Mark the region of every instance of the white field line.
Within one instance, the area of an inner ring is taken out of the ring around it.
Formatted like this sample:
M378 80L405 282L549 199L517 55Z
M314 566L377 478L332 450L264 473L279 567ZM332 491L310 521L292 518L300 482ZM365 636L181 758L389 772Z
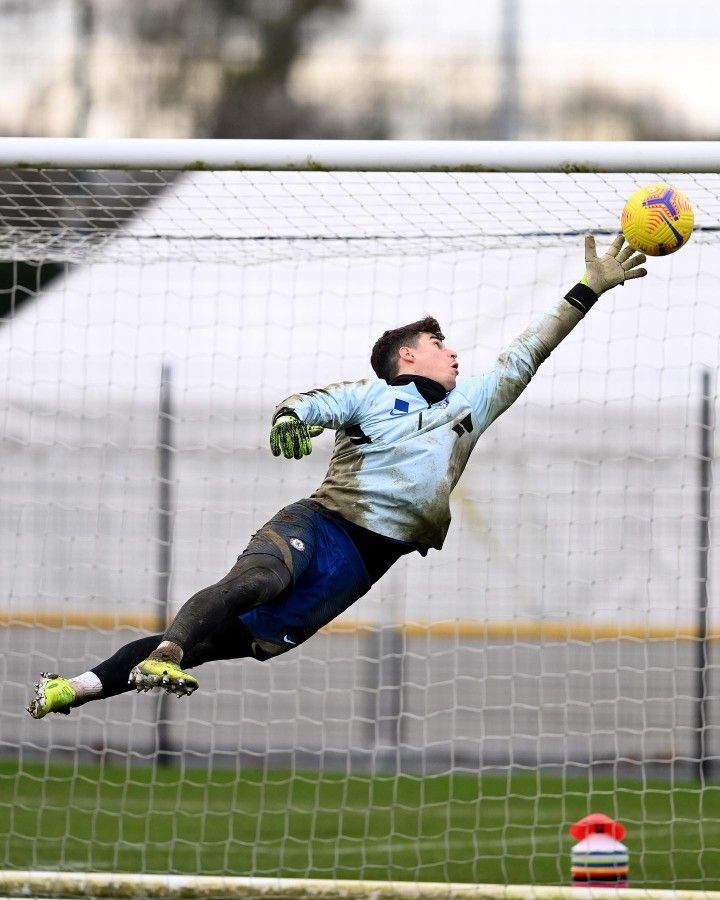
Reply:
M390 852L416 850L420 859L423 851L472 849L484 851L501 850L513 847L528 849L547 847L556 849L565 836L554 834L529 834L527 838L520 837L492 838L480 834L474 838L469 834L467 838L457 837L436 840L366 837L343 838L344 842L352 839L352 845L330 846L330 839L311 839L300 846L294 841L283 846L280 851L283 858L303 856L306 860L311 855L315 866L318 857L339 858L361 854L365 856L383 854ZM669 825L664 823L649 823L642 828L643 836L649 832L667 832ZM720 821L706 821L702 827L702 834L720 834ZM247 841L248 846L255 846L255 852L261 854L280 849L278 841L274 841L267 848ZM27 839L11 835L8 842L10 846L25 844ZM694 828L681 828L677 822L673 828L673 833L686 833ZM631 854L636 857L642 854L642 849ZM570 842L565 850L570 851ZM124 841L124 846L131 845ZM539 826L546 829L550 826Z
M456 838L430 841L419 839L380 839L376 838L354 839L357 844L353 847L324 847L315 843L311 843L313 858L319 850L337 856L355 855L360 848L361 840L364 841L363 854L377 853L381 851L408 850L416 849L419 853L423 850L462 849L484 850L501 849L510 847L531 848L546 846L557 849L559 840L557 835L545 835L539 834L526 837L490 838L479 836L475 839ZM668 826L661 823L644 825L643 834L649 831L668 831ZM720 833L720 822L710 822L702 828L703 833ZM300 854L308 855L308 846L303 848L287 847L283 848L283 854ZM569 854L571 845L569 842L566 850ZM638 856L643 851L635 851L634 856Z

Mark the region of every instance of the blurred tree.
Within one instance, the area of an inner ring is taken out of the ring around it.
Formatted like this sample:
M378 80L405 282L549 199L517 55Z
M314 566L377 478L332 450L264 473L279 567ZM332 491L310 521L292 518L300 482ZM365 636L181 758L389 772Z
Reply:
M288 85L291 70L311 37L327 26L331 18L349 11L353 0L205 0L201 5L194 0L147 0L142 4L131 5L126 10L135 38L154 45L160 55L167 53L172 57L175 48L181 47L183 65L174 67L179 77L172 80L175 90L172 102L182 102L182 76L193 78L193 71L210 59L221 68L219 89L214 100L205 97L195 101L195 134L214 137L285 138L343 136L339 123L331 121L327 113L298 103L291 96Z
M523 138L541 140L684 140L702 138L690 130L684 121L682 111L651 99L638 99L594 86L587 86L563 93L560 97L550 92L547 100L533 106L525 104L520 125ZM446 116L445 138L458 140L500 140L505 133L501 109L497 107L485 113L455 110ZM704 139L713 139L714 135L708 135Z
M698 137L691 134L684 121L682 110L668 106L655 99L637 98L623 93L611 91L597 86L589 85L568 93L557 109L556 115L561 123L561 132L556 135L557 139L620 140L683 140Z
M216 0L220 7L243 8L252 12L258 53L255 65L247 69L237 66L226 66L223 75L223 85L212 134L217 137L275 137L280 138L325 137L338 130L315 110L301 107L288 94L288 78L292 66L301 52L311 18L321 13L337 13L348 11L350 0L245 0Z

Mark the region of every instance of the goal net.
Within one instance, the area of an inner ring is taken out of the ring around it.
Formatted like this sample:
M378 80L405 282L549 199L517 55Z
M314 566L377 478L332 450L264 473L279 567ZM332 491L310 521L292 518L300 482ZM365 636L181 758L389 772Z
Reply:
M83 143L84 165L39 142L17 168L0 140L0 415L0 712L0 869L351 880L558 885L570 884L570 824L593 811L625 823L632 887L720 889L719 705L714 611L707 611L708 579L716 561L707 539L716 512L708 476L720 328L720 175L653 168L636 156L593 173L574 158L511 173L475 157L478 145L452 148L467 158L409 163L370 155L328 166L290 143L291 162L242 165L238 145L226 145L225 163L204 160L189 141L182 163L160 142L138 163L132 142L116 144L120 160L108 160L93 142ZM24 710L41 670L76 676L141 634L157 631L190 595L224 575L256 529L283 505L310 494L325 473L333 437L325 432L302 462L272 458L267 445L273 406L292 392L371 376L369 348L383 330L432 314L438 318L465 375L483 372L530 320L564 294L583 274L583 234L593 231L601 248L615 236L624 199L638 186L661 180L684 190L696 210L696 231L680 253L648 261L649 276L608 294L546 362L521 398L481 439L453 497L453 524L444 550L403 559L361 601L302 647L269 663L245 660L209 664L198 671L202 690L183 702L131 693L36 722Z

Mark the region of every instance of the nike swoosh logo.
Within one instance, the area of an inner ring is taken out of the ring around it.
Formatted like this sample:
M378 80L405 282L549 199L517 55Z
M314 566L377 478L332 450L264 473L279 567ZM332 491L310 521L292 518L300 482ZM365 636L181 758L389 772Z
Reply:
M292 645L296 645L296 642L289 638L288 635L283 635L283 640L287 643Z
M663 216L664 221L670 229L675 237L677 241L677 248L681 248L684 243L684 239L680 233L667 218Z

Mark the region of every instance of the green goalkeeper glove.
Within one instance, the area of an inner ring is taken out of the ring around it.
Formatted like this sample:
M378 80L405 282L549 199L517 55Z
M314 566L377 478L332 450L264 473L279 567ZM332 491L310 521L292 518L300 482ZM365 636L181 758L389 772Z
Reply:
M598 258L594 235L587 234L585 238L585 254L586 272L581 282L587 285L598 297L606 291L618 285L622 285L627 280L644 276L648 273L646 269L637 267L646 262L646 255L636 252L629 244L623 248L625 240L622 234L618 235L607 252Z
M288 412L280 414L273 422L270 433L270 446L272 454L276 457L282 455L288 459L300 459L312 452L312 445L311 438L317 436L323 432L322 426L309 426L298 418L296 414Z
M644 254L638 253L629 245L623 248L625 237L621 234L616 237L608 251L599 258L594 237L588 233L585 237L585 254L586 272L582 279L565 295L565 299L580 311L583 315L587 313L602 293L630 279L646 276L647 272L645 268L637 268L647 260Z

